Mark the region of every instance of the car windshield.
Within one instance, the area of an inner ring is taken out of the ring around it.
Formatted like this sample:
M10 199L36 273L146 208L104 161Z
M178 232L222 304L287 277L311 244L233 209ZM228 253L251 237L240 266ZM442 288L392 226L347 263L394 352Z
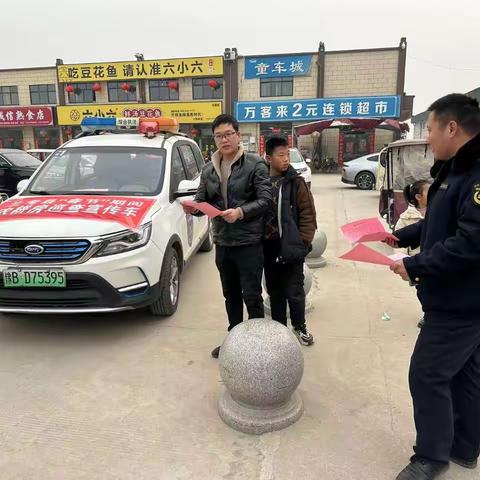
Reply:
M304 162L304 160L301 154L298 150L294 149L291 149L290 152L290 162L293 163L300 163Z
M15 167L31 167L38 168L42 163L38 159L29 154L25 152L19 151L21 152L9 152L1 154L6 157Z
M24 194L82 194L129 195L152 196L160 192L163 184L165 161L165 150L157 148L115 147L84 147L59 149L49 158Z

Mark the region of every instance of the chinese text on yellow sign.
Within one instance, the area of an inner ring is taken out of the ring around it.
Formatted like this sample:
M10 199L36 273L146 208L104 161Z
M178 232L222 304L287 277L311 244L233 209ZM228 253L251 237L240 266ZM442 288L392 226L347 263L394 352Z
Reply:
M223 58L218 56L216 57L204 57L181 59L159 60L128 62L96 63L97 64L75 64L61 65L57 66L58 78L61 83L91 82L120 80L161 79L191 77L219 76L223 75Z
M121 104L99 105L79 105L61 106L57 107L58 125L80 125L82 120L87 117L148 117L152 118L161 116L177 118L180 123L211 123L216 117L222 113L222 102L178 102L174 103L152 104Z

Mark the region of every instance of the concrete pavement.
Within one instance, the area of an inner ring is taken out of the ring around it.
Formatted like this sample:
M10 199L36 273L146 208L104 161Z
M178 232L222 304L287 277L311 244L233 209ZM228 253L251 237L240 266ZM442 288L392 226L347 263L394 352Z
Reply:
M199 254L182 276L181 304L176 315L168 319L156 319L143 312L108 316L54 317L0 316L0 480L289 480L294 479L331 480L392 480L408 461L415 436L407 380L408 361L416 338L420 309L413 289L390 273L386 267L357 264L337 259L349 247L338 230L344 222L376 214L377 194L342 185L337 175L314 175L313 182L319 225L328 234L327 267L316 271L311 296L315 309L307 318L317 344L305 349L305 373L300 390L307 411L302 420L289 429L258 437L238 433L225 426L217 415L216 401L222 389L216 361L210 358L210 350L222 342L226 326L223 301L212 254ZM477 480L479 471L468 471L452 466L443 480ZM390 314L391 321L382 321L383 312Z

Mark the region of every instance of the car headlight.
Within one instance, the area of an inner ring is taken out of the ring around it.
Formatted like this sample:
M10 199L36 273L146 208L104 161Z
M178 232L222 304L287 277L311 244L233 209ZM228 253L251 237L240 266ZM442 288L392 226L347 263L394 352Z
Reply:
M122 253L139 248L147 244L150 239L151 234L152 224L148 223L140 228L139 232L125 231L111 237L104 239L102 245L99 250L94 256L107 256Z
M303 173L307 172L308 168L307 167L303 168L300 168L296 171L301 174L302 173Z

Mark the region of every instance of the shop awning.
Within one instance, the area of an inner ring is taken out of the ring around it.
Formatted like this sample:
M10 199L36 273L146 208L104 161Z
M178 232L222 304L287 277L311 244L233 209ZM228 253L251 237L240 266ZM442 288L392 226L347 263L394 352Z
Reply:
M297 136L308 135L312 134L314 132L321 132L325 129L330 128L338 128L344 126L350 126L358 129L367 130L374 128L377 128L403 132L404 131L409 131L409 125L394 119L389 119L385 120L381 119L368 119L350 118L352 119L330 120L322 120L301 125L294 127Z

